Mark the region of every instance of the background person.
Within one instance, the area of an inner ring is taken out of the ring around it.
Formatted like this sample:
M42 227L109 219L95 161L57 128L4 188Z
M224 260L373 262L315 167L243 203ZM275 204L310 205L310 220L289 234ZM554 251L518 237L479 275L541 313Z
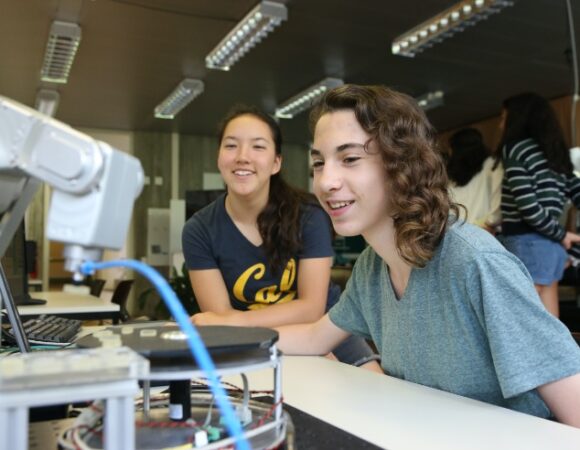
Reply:
M507 249L520 258L530 273L543 304L555 316L559 315L558 281L562 279L569 256L566 251L575 243L580 241L580 236L565 230L559 220L567 199L571 199L576 207L580 207L580 179L574 175L569 151L555 115L547 100L534 93L523 93L506 99L503 103L500 146L505 173L502 190L502 201L501 205L503 242Z
M467 221L494 233L501 222L501 193L503 170L484 144L482 134L476 128L465 128L454 133L449 140L449 145L451 149L451 153L447 161L447 172L450 180L449 187L450 195L454 201L464 206L467 210Z

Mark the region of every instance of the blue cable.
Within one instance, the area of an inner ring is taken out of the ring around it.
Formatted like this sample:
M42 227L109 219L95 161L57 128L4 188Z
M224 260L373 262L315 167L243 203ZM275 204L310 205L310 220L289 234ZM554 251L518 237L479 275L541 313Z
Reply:
M209 385L224 419L224 423L230 434L235 440L236 448L243 450L250 450L250 447L243 433L242 426L236 416L231 404L227 398L225 391L217 377L215 366L197 331L191 322L187 313L177 298L175 293L165 279L153 268L141 262L134 260L119 260L98 263L90 261L84 262L79 269L85 275L92 275L95 271L115 267L127 267L137 271L149 279L158 291L172 315L182 330L187 336L187 341L193 356L210 381Z

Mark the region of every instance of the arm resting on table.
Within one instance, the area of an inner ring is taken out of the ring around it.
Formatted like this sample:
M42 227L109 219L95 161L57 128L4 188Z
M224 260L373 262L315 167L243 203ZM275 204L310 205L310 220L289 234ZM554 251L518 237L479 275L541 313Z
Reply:
M278 343L278 348L287 354L294 355L324 355L330 352L339 344L349 336L350 334L333 324L328 315L326 314L316 322L308 324L303 324L289 325L276 328L280 336Z
M219 269L193 270L189 272L192 285L202 313L193 316L193 322L197 325L218 325L274 327L294 323L312 322L321 318L324 313L329 288L331 257L305 259L301 259L297 283L298 290L297 297L290 300L278 303L264 304L263 308L254 310L238 311L231 306L227 289L223 278Z
M538 387L538 392L560 423L580 428L580 373L572 376Z

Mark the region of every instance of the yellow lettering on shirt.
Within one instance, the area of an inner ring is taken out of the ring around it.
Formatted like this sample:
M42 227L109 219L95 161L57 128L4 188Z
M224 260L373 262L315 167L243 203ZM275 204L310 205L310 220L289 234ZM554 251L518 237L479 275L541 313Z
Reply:
M233 288L233 293L235 298L246 303L251 303L244 297L244 289L249 279L252 277L257 280L261 279L265 272L265 267L263 263L259 263L252 266L245 271L240 276L236 281Z
M233 292L235 298L246 303L250 303L249 308L253 310L259 309L275 303L285 303L294 299L296 295L296 291L291 289L296 277L296 262L292 257L287 264L282 274L280 281L280 286L273 285L264 287L257 291L253 301L249 301L244 295L244 290L249 280L252 279L258 280L262 278L265 272L265 268L264 264L259 263L252 266L242 273L236 281L234 285Z

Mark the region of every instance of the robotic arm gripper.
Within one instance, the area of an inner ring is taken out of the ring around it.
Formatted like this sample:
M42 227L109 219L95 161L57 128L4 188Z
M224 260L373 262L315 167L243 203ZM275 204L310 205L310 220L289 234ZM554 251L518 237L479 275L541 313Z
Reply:
M42 181L53 188L46 229L46 238L65 243L65 269L77 274L81 263L85 260L100 260L103 249L119 249L123 246L133 210L133 203L142 190L144 175L139 159L114 149L107 144L96 140L60 122L16 102L0 96L0 256L2 256L36 189Z

